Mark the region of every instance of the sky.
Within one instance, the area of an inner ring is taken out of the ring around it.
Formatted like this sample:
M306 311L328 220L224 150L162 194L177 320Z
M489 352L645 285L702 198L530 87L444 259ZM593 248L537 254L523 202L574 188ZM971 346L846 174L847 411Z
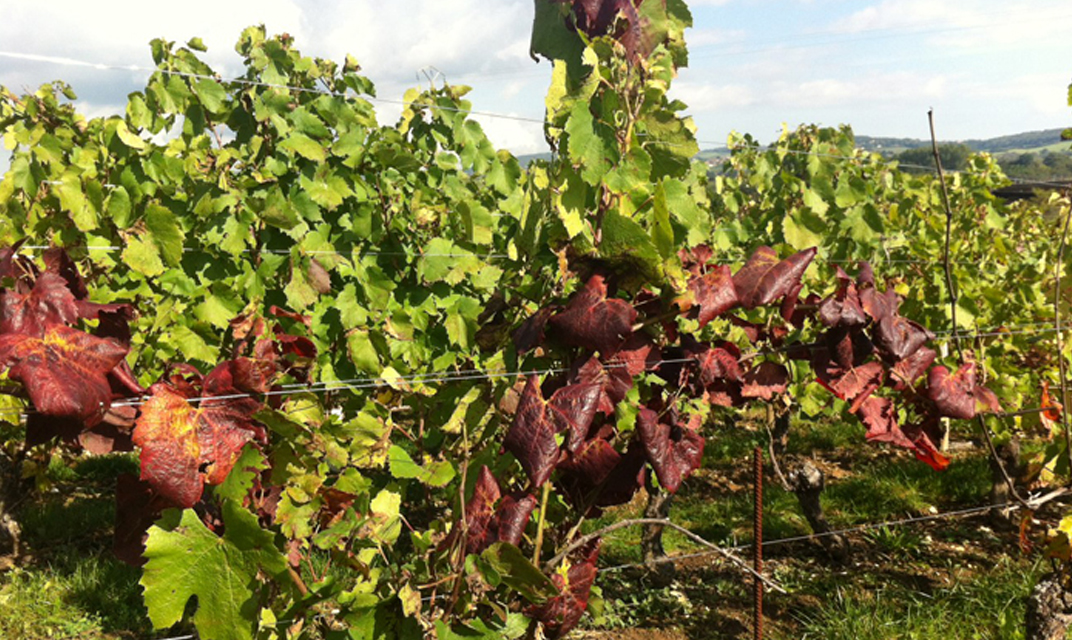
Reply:
M724 145L730 132L750 133L762 142L772 142L785 126L849 124L862 135L928 138L927 110L933 108L940 139L985 138L1028 131L1072 126L1072 110L1066 102L1072 77L1072 2L1055 0L691 0L695 26L686 32L691 59L670 92L689 106L703 149ZM521 154L545 151L540 123L551 65L529 58L533 0L213 0L185 0L180 3L121 0L0 0L0 84L22 93L55 78L69 82L79 96L78 107L90 117L123 112L127 94L144 87L148 72L72 65L71 61L104 65L152 67L148 42L157 36L181 43L199 35L209 49L205 58L225 78L241 71L234 44L243 27L263 22L271 33L290 33L304 54L342 60L347 53L354 55L385 101L398 101L407 88L445 81L474 87L469 96L476 111L512 117L477 116L495 144ZM378 103L381 121L390 122L399 112L398 104Z

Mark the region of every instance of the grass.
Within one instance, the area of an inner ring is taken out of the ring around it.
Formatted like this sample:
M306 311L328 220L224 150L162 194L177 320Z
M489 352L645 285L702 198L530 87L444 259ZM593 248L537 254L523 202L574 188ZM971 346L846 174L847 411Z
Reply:
M852 554L848 565L838 566L815 543L794 543L767 548L768 573L788 590L790 595L768 594L766 616L769 638L859 639L898 638L1022 639L1025 598L1046 566L1036 557L1019 553L1016 530L992 530L985 514L974 517L879 528L851 535ZM865 444L856 425L794 424L789 454L807 453L826 471L827 485L822 499L825 512L833 527L847 527L983 505L989 500L990 468L982 452L956 455L948 469L938 474L903 451ZM600 575L604 604L586 624L590 638L612 638L617 629L649 629L650 636L635 633L628 638L751 638L751 592L747 582L735 569L707 558L679 562L678 576L670 585L656 584L638 570ZM756 444L765 445L766 434L754 429L723 425L708 441L704 467L684 484L671 507L671 519L720 545L749 543L752 529L751 453ZM767 540L811 533L794 496L769 479L764 488L764 533ZM639 561L640 530L619 530L605 541L601 562L611 565ZM639 516L645 506L643 497L587 525L590 531L621 518ZM664 544L671 555L700 550L696 545L671 531L664 534Z
M154 633L141 601L140 569L120 563L111 553L111 536L115 512L114 484L117 474L137 471L137 461L126 455L112 455L85 459L73 466L55 461L48 466L47 479L54 489L41 492L18 512L25 550L29 555L19 567L0 575L0 637L9 640L64 639L93 640L126 640L167 636L167 632Z
M1002 557L995 566L985 571L955 569L951 584L937 589L923 590L908 588L896 582L867 591L837 586L824 603L813 612L797 613L800 626L791 636L771 636L775 638L810 638L828 640L884 640L895 637L907 640L952 637L986 639L1008 639L1023 638L1024 600L1042 572L1042 562L1028 563Z

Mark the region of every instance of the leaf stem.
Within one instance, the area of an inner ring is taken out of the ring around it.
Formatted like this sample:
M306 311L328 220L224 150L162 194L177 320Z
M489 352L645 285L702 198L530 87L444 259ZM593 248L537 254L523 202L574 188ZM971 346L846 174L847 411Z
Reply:
M546 513L550 490L550 482L545 482L542 489L542 493L539 518L537 528L537 532L534 546L533 563L538 565L542 549L546 519Z

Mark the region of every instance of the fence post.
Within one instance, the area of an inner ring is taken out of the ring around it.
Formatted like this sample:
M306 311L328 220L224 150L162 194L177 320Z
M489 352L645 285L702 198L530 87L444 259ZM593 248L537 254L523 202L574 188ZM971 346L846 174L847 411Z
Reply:
M754 625L754 640L762 640L763 634L763 604L764 586L761 577L763 569L762 551L763 539L763 508L762 499L763 477L763 460L761 447L756 446L754 450L754 502L753 525L753 558L756 575L753 579L754 583L754 609L753 613Z

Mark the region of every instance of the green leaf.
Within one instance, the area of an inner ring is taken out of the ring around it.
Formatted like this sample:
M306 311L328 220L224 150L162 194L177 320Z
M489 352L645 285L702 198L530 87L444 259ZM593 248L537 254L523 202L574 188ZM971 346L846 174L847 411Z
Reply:
M98 218L97 213L91 201L86 198L80 179L73 173L69 172L64 174L61 183L57 188L62 209L70 213L72 221L79 230L85 232L95 230L98 226Z
M415 462L405 450L395 444L388 452L388 463L391 475L397 479L416 479L423 484L438 488L444 487L455 478L455 470L449 461L434 461L423 467Z
M498 576L502 583L514 589L532 603L541 603L560 594L553 582L525 557L523 553L514 545L504 542L496 542L482 552L481 558Z
M226 93L222 86L214 80L209 78L200 78L193 86L194 91L200 100L202 105L211 113L217 113L222 112L226 98Z
M222 500L232 500L239 504L244 500L260 472L268 468L268 463L263 453L253 443L247 443L224 482L214 487L213 492L216 497Z
M164 207L154 203L147 206L145 221L154 242L158 246L165 261L171 266L178 266L182 258L185 234L179 224L177 216L170 210Z
M125 121L117 119L116 132L121 141L126 145L134 149L140 150L146 148L146 142L141 137L130 131Z
M348 354L351 361L358 370L370 374L377 374L381 369L378 353L369 338L369 332L365 329L354 329L347 332L346 337Z
M187 326L182 324L174 324L166 338L168 342L176 347L185 359L196 359L209 364L215 363L219 356L218 349L209 345L202 337Z
M659 183L656 189L653 207L653 222L651 234L654 243L660 254L664 259L669 257L675 253L674 234L670 221L669 209L663 183Z
M370 503L370 516L373 523L369 536L378 543L390 545L396 541L401 531L400 509L401 496L397 493L384 488Z
M625 217L612 210L605 215L602 228L603 236L599 249L602 256L623 268L634 270L650 281L658 280L662 273L661 259L657 249L648 233L634 220Z
M568 144L569 156L574 163L580 164L580 176L590 185L597 185L617 161L617 145L612 131L605 125L595 121L590 111L590 104L586 101L578 101L573 105L565 130L569 137Z
M783 218L782 229L785 241L799 251L823 244L824 239L828 233L826 222L809 208L796 210Z
M324 162L326 158L326 150L322 144L303 134L297 133L293 133L279 144L279 148L291 151L309 160L320 163Z
M131 210L131 202L129 194L125 188L121 186L117 186L107 198L105 206L105 213L118 228L125 228L129 225Z
M144 555L146 561L141 582L149 617L155 629L163 629L180 622L189 599L197 597L197 608L192 618L200 636L206 640L253 640L262 603L257 600L260 590L258 573L280 578L287 572L286 560L273 543L273 534L260 528L256 517L232 501L226 499L223 504L224 534L222 538L211 532L193 510L169 511L149 532Z
M142 237L132 236L127 239L126 245L122 253L123 262L139 273L151 278L158 276L164 272L165 268L156 245Z

